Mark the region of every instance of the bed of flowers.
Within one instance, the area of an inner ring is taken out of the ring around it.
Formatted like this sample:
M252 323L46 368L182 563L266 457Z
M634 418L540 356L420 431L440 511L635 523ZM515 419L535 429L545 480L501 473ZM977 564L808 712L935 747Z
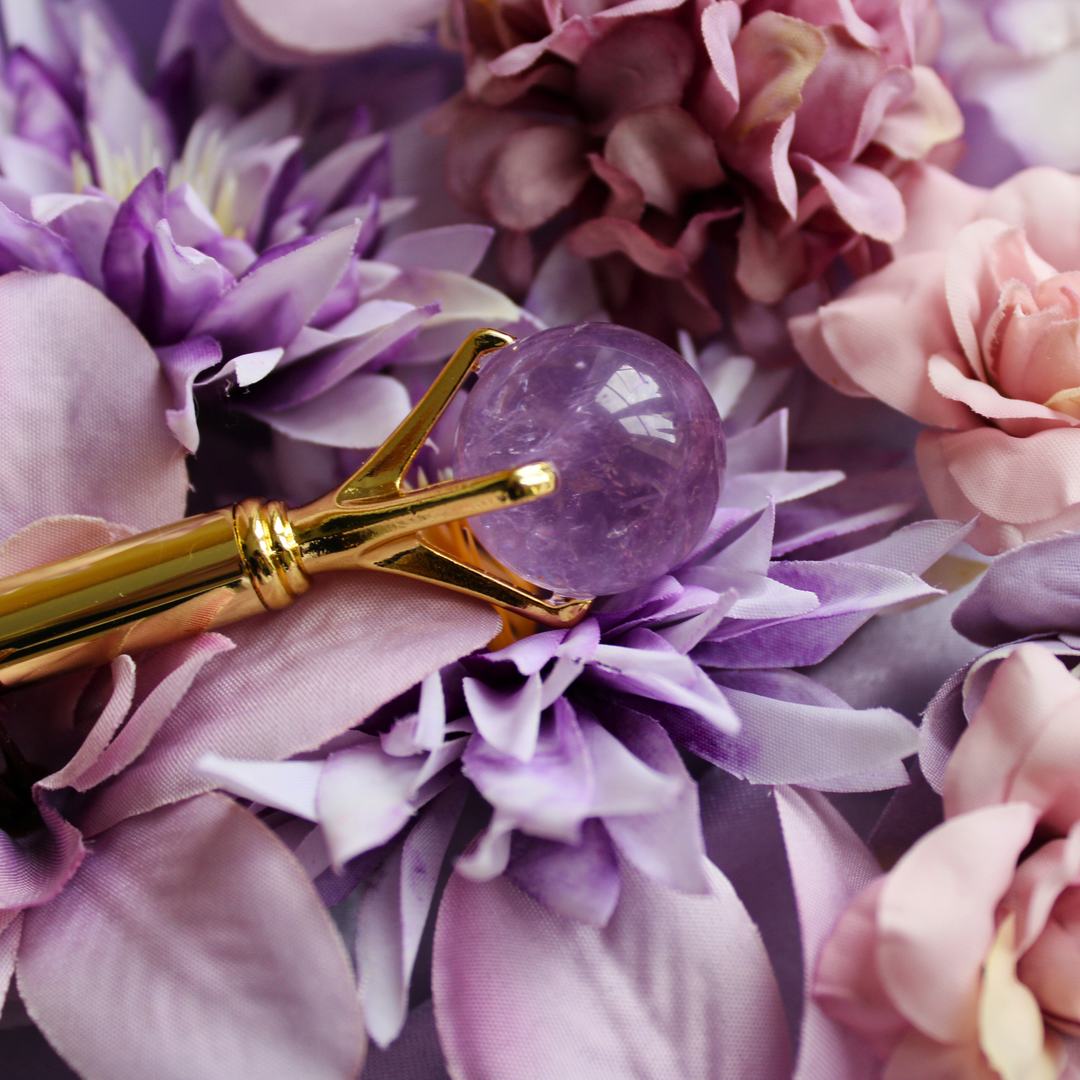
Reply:
M1080 75L1080 11L1073 0L1 0L0 5L0 578L254 495L302 505L342 483L399 425L467 334L487 326L519 338L575 323L620 324L661 340L722 422L720 499L678 561L601 597L572 629L540 627L416 579L363 571L322 575L296 606L0 694L0 1074L19 1080L950 1080L1080 1079ZM465 387L420 453L420 481L450 479Z

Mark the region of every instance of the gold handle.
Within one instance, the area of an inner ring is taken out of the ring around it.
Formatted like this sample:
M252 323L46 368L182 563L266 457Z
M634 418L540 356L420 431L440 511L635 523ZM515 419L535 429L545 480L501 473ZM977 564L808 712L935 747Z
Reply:
M287 605L308 589L312 573L364 567L431 581L549 625L568 626L584 617L589 599L559 599L511 583L454 558L427 539L421 530L542 497L554 490L558 479L550 464L536 463L473 479L454 480L414 490L401 486L407 469L449 401L482 354L513 339L485 329L471 334L399 429L337 491L293 512L280 503L249 499L233 507L187 519L68 559L0 580L0 686L9 687L78 668L109 662L122 653L135 653Z

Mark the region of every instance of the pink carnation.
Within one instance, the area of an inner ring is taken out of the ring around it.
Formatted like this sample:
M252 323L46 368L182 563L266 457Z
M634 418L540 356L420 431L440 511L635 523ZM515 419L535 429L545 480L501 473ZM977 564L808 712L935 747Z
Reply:
M702 333L719 324L700 262L714 223L734 248L730 270L738 296L772 304L818 276L839 252L850 252L854 265L868 266L869 241L893 242L904 233L905 211L895 178L907 165L960 135L961 116L949 92L926 64L937 43L937 15L932 0L901 6L866 0L635 0L622 4L456 1L452 11L467 64L467 87L450 111L449 186L462 203L508 229L503 261L524 281L531 272L531 260L556 236L569 231L570 250L597 263L603 298L620 320L640 318L635 271L671 283L665 294L677 325ZM522 238L553 222L531 247Z
M1028 169L991 191L970 187L931 168L920 168L906 186L911 225L893 261L814 314L795 318L790 325L796 346L816 374L848 394L876 397L933 428L921 434L917 446L919 468L934 509L941 517L965 520L980 514L978 527L968 540L985 553L998 553L1022 542L1080 528L1080 222L1080 179L1051 169Z
M1022 646L998 668L982 703L951 758L944 783L946 821L920 839L889 873L866 887L843 914L821 957L814 986L817 1000L831 1015L859 1033L887 1063L888 1080L996 1080L1000 1077L1055 1080L1075 1049L1070 1037L1080 1033L1080 987L1075 976L1080 940L1080 685L1049 651L1032 644Z

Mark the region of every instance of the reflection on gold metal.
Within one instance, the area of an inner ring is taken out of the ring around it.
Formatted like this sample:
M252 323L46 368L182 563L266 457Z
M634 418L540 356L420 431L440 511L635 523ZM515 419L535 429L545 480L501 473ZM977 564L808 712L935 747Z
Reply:
M509 580L489 558L476 565L459 559L438 545L439 527L471 516L543 497L556 489L557 473L543 461L471 479L446 481L411 490L404 487L405 473L449 402L484 352L513 340L501 332L480 329L463 343L410 415L364 465L337 490L305 507L289 510L281 503L249 498L233 507L198 516L0 581L0 686L12 686L73 669L107 662L122 653L134 653L289 604L308 589L312 574L365 567L414 577L482 599L512 613L549 626L570 626L585 616L590 600L554 598L518 579Z

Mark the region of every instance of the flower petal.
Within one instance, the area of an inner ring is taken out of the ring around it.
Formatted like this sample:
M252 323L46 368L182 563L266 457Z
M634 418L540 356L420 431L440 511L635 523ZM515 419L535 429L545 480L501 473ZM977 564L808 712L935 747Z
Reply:
M230 1080L251 1070L267 1080L292 1080L299 1075L326 1080L351 1080L361 1065L364 1040L351 969L339 937L299 864L261 823L226 797L208 795L124 822L97 840L93 856L58 898L26 919L19 956L18 985L29 1014L66 1059L86 1080L140 1080L150 1075L167 1080Z
M726 879L708 863L709 896L686 896L659 885L626 866L619 905L603 930L554 916L504 878L479 884L454 874L443 897L436 928L433 982L436 1015L451 1074L518 1080L525 1069L534 1080L606 1080L614 1076L634 1076L646 1080L779 1080L790 1075L790 1054L779 996L759 934Z

